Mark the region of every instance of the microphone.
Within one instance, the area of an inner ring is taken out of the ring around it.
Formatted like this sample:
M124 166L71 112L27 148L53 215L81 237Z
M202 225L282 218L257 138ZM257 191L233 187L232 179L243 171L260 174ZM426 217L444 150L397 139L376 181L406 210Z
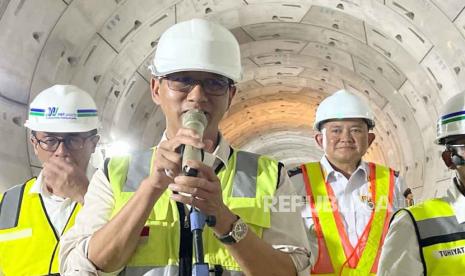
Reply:
M202 139L203 134L208 122L206 116L202 111L197 109L192 109L182 115L182 125L184 128L193 129ZM191 176L197 176L198 170L191 168L186 164L187 160L192 160L203 161L203 151L199 149L189 145L185 145L182 154L182 170L184 175Z

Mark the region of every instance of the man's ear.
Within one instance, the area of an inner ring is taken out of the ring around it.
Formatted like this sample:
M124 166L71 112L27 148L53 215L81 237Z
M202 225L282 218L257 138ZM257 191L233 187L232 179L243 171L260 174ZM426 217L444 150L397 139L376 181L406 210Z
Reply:
M376 136L374 133L370 132L368 134L368 146L372 146L371 145L374 140Z
M159 105L160 99L159 101L160 94L159 96L160 83L160 79L155 77L152 77L150 87L151 85L151 96L153 101L158 105Z
M323 133L321 132L319 132L315 134L314 138L318 146L322 149L323 149Z
M31 134L30 140L30 144L31 143L34 150L35 155L37 156L38 154L37 145L38 147L38 142L35 137Z
M442 153L442 158L446 166L450 169L454 170L456 169L456 165L452 162L452 152L446 149Z
M229 90L228 103L228 110L230 106L235 95L237 91L237 87L235 86L231 86Z
M100 136L99 135L95 135L97 136L92 137L91 141L92 145L92 153L94 153L99 140L100 140Z

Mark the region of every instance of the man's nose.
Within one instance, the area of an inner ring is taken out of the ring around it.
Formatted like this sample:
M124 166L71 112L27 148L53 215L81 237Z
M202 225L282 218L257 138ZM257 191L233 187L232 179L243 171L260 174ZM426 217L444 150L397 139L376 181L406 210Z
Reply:
M69 155L69 151L65 145L65 144L64 140L60 140L57 148L54 153L55 156L58 157L63 157Z
M203 102L207 100L207 96L201 82L197 82L190 92L188 94L187 98L189 101L196 102Z
M352 137L350 129L343 129L342 133L341 134L341 140L346 141L353 141L353 137Z

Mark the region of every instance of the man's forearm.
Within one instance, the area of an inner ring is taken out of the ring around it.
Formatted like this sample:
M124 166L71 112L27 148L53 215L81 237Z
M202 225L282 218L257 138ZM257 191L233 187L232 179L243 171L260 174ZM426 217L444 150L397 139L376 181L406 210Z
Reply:
M143 181L139 188L128 202L115 217L110 220L106 225L93 234L89 242L88 251L88 258L97 268L105 272L110 272L119 269L125 265L133 254L138 244L140 234L151 211L155 203L164 191L154 189L151 185Z
M247 275L278 275L282 276L289 275L297 275L295 266L290 255L273 248L272 246L261 239L253 232L249 229L247 235L237 243L229 244L225 244L225 246L229 252L235 259L238 263L243 271ZM217 215L218 220L213 230L215 231L216 235L223 235L229 232L233 223L239 218L226 207Z
M225 246L238 263L245 274L246 275L267 275L271 276L276 275L283 276L290 275L294 276L298 274L290 255L273 248L271 245L262 240L251 231L249 231L244 239L235 244L227 245Z

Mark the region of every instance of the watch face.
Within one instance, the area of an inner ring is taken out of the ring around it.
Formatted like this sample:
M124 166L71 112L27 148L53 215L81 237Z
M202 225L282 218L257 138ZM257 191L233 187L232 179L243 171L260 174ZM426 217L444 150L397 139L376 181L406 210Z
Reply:
M233 229L232 231L232 235L236 241L236 242L241 240L246 236L248 229L248 225L242 221L240 220L235 224Z

